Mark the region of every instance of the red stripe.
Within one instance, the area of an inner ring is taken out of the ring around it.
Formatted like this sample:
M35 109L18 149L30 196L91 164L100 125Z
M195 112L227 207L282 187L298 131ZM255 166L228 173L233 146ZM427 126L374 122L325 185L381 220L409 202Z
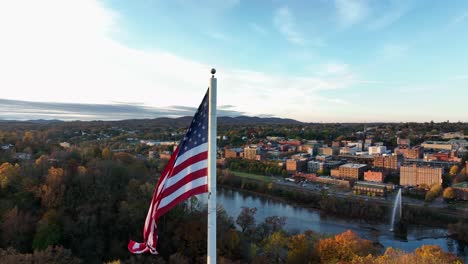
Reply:
M175 199L170 203L164 207L158 209L156 213L156 217L158 218L174 207L174 206L183 201L194 195L201 194L207 192L208 192L208 185L203 185L196 188L190 190L184 193Z
M178 146L171 156L168 163L162 173L155 188L154 193L152 199L152 203L153 205L157 202L156 201L161 199L161 195L164 190L164 188L161 189L161 192L158 196L157 191L161 184L168 174L173 167L174 165L179 152L179 148ZM148 226L146 226L146 221L145 223L143 233L145 243L148 239L148 238L151 228L149 228L155 221L156 220L151 217L151 219ZM156 209L157 206L153 206L153 210L157 210ZM148 214L154 215L153 214L153 212L148 212Z
M202 152L189 158L180 164L174 167L173 171L171 172L171 176L178 174L181 171L187 167L191 165L200 161L207 160L208 158L208 152L206 151L204 152Z
M203 168L199 170L186 175L180 180L173 185L169 187L165 188L165 189L162 194L161 199L161 200L168 196L186 184L192 181L202 177L206 177L208 174L207 168Z

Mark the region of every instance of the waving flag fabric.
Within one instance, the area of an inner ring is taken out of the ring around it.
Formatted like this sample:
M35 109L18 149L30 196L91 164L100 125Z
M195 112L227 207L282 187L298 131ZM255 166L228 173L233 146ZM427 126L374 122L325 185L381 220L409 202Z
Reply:
M208 93L207 92L194 117L184 137L181 141L171 157L159 180L154 192L151 204L145 222L143 234L144 242L140 243L132 241L129 242L128 247L129 251L136 254L143 253L149 251L153 254L159 254L156 250L156 246L158 238L157 233L157 225L159 217L179 203L194 195L204 193L208 191L208 183L207 179L208 169Z

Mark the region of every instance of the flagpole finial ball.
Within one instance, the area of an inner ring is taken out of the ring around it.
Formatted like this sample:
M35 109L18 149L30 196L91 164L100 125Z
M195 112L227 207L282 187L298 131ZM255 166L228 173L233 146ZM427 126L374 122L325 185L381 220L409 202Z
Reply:
M211 70L211 74L213 74L213 76L216 72L216 69L212 68Z

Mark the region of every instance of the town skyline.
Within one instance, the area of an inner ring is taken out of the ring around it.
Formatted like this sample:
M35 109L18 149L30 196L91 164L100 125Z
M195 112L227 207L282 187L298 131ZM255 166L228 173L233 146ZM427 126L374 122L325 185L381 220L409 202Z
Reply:
M0 96L0 119L119 120L123 119L185 116L193 114L194 108L207 87L211 68L216 67L219 86L219 107L226 116L270 116L295 119L304 122L433 122L467 122L465 100L468 96L467 54L463 49L467 45L468 3L454 0L449 4L419 1L306 1L248 3L240 0L203 2L179 1L170 2L146 1L133 2L88 0L73 2L51 0L38 3L22 1L0 3L0 28L3 33L0 54L1 86L4 92Z

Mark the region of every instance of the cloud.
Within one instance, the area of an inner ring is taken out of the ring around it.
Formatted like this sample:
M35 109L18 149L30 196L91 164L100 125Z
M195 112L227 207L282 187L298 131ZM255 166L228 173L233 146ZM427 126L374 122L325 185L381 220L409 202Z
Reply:
M35 102L16 100L12 100L0 99L0 119L24 120L43 119L78 120L113 120L136 119L150 119L160 117L169 117L192 116L197 109L194 107L181 106L157 107L149 107L142 104L90 104L68 103ZM239 116L245 114L242 112L229 110L225 107L220 107L218 110L218 116ZM229 106L230 109L235 106Z
M353 25L360 22L367 17L369 13L369 9L368 4L366 0L335 0L335 5L340 22L345 27Z
M284 35L288 41L294 44L299 45L304 45L305 43L304 37L297 30L296 25L295 18L291 11L288 7L281 7L276 10L274 14L273 21L274 26L278 29L280 33Z
M35 1L17 0L0 2L0 31L3 35L0 50L0 63L2 98L31 103L52 102L60 104L68 104L67 108L51 104L41 105L42 112L36 111L42 115L72 115L74 119L78 113L87 118L115 118L117 113L125 118L126 113L142 113L141 117L155 116L159 113L166 114L175 114L160 106L174 105L179 106L197 106L202 98L208 83L210 69L214 66L218 71L218 104L223 105L236 105L229 110L250 115L269 114L300 119L307 118L299 114L303 109L302 105L316 101L322 91L334 89L345 89L357 83L350 71L320 76L316 74L303 77L298 75L272 74L229 67L222 64L222 60L215 62L197 61L172 54L159 49L143 50L128 47L115 40L114 36L126 32L118 32L126 27L119 26L119 13L94 0L51 0ZM303 43L304 39L295 30L294 18L288 8L279 10L277 22L280 29L294 42ZM87 111L85 106L94 105L94 111ZM3 117L8 118L10 111L3 110ZM72 103L79 103L74 109L70 109ZM107 111L109 105L117 107ZM36 110L31 110L26 114L33 114ZM122 102L131 106L113 103ZM22 112L17 106L14 111ZM175 108L180 111L185 109ZM127 102L139 102L135 104Z

